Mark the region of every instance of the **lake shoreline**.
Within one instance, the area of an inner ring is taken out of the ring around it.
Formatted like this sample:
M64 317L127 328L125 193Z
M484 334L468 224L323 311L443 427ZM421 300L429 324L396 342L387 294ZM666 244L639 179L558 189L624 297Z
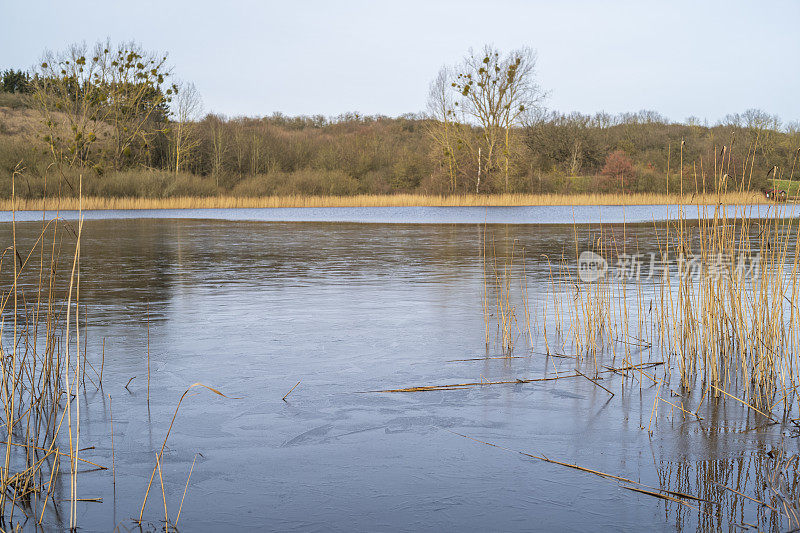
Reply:
M17 198L13 205L10 199L0 200L0 211L16 211L65 210L136 210L191 209L275 208L340 207L502 207L553 206L692 205L751 205L772 203L757 191L716 194L685 195L637 193L629 194L579 194L573 195L541 194L439 195L401 194L343 196L290 196L244 197L225 196L203 197L142 198L130 197L85 197L81 199L71 197L49 200Z

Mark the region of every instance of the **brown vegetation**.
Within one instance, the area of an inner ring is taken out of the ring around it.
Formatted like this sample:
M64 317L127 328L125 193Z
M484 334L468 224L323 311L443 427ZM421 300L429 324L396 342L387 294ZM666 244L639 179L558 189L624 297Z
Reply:
M235 208L316 207L391 207L414 206L492 206L603 205L665 205L682 203L679 195L647 194L633 194L627 195L609 194L549 195L521 194L455 195L391 194L384 195L328 196L313 196L299 195L247 197L243 196L178 196L165 198L129 197L104 197L90 196L82 199L83 208L88 210L103 209L180 209ZM682 199L698 205L750 205L769 202L762 195L745 192L720 195L702 195ZM80 202L75 198L67 197L45 201L34 198L17 198L15 205L17 210L40 210L45 204L48 209L77 210ZM12 204L10 199L0 200L0 210L11 210Z

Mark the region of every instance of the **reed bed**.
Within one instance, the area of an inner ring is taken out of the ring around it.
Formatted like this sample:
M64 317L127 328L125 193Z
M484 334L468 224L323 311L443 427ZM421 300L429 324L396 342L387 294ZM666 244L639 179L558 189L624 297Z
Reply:
M78 502L102 502L102 498L81 494L79 480L85 475L110 469L83 457L84 452L95 448L82 442L82 401L88 392L100 392L102 397L105 347L94 365L87 355L86 306L81 304L81 243L83 235L82 204L78 202L80 214L76 224L57 219L42 219L42 228L35 243L18 246L16 212L12 212L11 245L0 252L0 276L4 282L0 294L0 403L1 449L4 455L0 463L0 530L45 529L56 525L61 529L78 530ZM203 388L219 396L228 397L217 390L196 382L186 390L179 400L162 445L155 457L153 470L137 522L141 525L147 499L156 471L164 505L163 526L166 531L175 529L188 488L187 478L174 523L167 512L167 497L164 487L164 449L184 398L193 388ZM110 410L111 395L109 399L111 462L110 483L115 486L118 467L114 458L113 416ZM149 332L148 328L148 368L149 372Z
M746 404L768 416L780 403L786 415L792 410L790 403L800 379L800 368L797 363L798 347L798 270L800 266L800 228L792 218L782 219L780 206L776 206L772 218L756 220L741 208L719 204L712 209L704 208L700 220L689 223L681 215L665 227L660 253L668 258L670 243L676 256L677 271L675 277L664 271L660 279L661 306L657 311L661 344L675 360L680 376L681 388L688 393L699 380L704 393L741 397ZM728 147L723 147L718 160L713 163L717 194L725 193L732 172ZM739 182L744 184L752 179L745 168Z
M800 223L782 215L785 206L775 204L762 219L753 218L747 208L725 200L746 197L752 175L755 147L740 175L734 177L729 146L721 147L708 176L701 176L713 192L704 199L677 196L678 216L653 227L660 265L655 276L645 280L632 270L627 277L604 275L581 280L567 255L538 258L547 265L549 294L541 295L536 314L531 312L527 287L525 252L516 242L504 242L500 250L493 234L484 228L481 246L483 270L483 312L485 324L487 355L493 339L504 357L511 357L519 339L526 339L529 350L534 345L534 331L542 335L545 354L570 352L576 355L576 373L580 364L590 380L599 376L603 354L621 358L622 366L637 367L656 354L666 362L661 375L646 374L640 369L641 377L676 395L689 395L697 387L701 396L734 400L769 420L778 421L777 409L782 410L784 421L790 413L800 414L800 306ZM609 264L638 255L638 244L629 241L625 224L588 230L575 226L574 261L579 264L583 252L602 258ZM699 209L700 220L686 220L684 206ZM657 418L659 403L674 403L656 397L650 419ZM670 387L673 377L680 381L676 387ZM679 172L684 173L682 153ZM740 187L731 191L731 183Z
M129 210L152 209L262 208L313 207L395 207L418 206L480 207L485 206L559 206L582 205L663 205L685 203L693 203L701 205L715 205L721 202L727 205L749 205L770 203L762 194L750 191L738 191L718 195L712 194L683 196L676 194L623 193L617 194L583 194L567 195L545 194L435 195L413 194L336 196L290 196L244 197L221 196L203 197L138 198L130 197L85 197L81 199L69 197L60 198L60 208L66 210L77 210L80 202L84 210L98 210L121 209ZM0 211L10 211L14 208L19 211L41 210L45 204L43 200L18 197L13 205L10 199L0 200ZM52 201L46 205L52 209Z
M17 246L16 223L12 221L12 244L0 255L0 274L10 276L8 290L3 292L0 307L2 326L0 349L3 385L0 394L3 405L1 417L5 435L3 464L0 470L0 517L5 529L27 521L39 525L44 521L49 502L51 511L58 506L55 497L57 485L62 483L60 469L68 464L69 488L69 529L77 527L78 465L89 463L99 469L106 469L80 457L81 412L79 398L85 382L86 365L81 363L81 330L80 285L80 245L83 223L80 219L76 228L60 226L57 221L46 222L34 246L24 255ZM75 246L67 254L69 276L64 281L57 278L63 244ZM26 294L20 280L28 268L34 271L28 277L36 286L34 294Z

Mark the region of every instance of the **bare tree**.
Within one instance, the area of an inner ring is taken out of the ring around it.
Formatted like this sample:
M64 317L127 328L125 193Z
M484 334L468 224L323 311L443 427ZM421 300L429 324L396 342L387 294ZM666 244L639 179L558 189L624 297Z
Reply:
M107 111L102 104L102 90L99 84L92 81L105 79L105 74L96 60L86 62L86 45L73 44L64 52L57 56L50 51L45 53L33 82L33 100L43 119L42 137L56 162L68 166L78 165L83 166L89 162Z
M581 139L574 139L570 152L570 156L568 166L568 172L570 176L577 176L581 170L583 156Z
M489 177L503 171L505 188L509 191L509 165L511 157L511 136L513 128L521 124L526 113L543 98L544 94L535 79L536 55L530 48L522 48L503 55L492 46L486 45L479 54L471 50L463 62L455 67L450 85L456 92L453 104L454 110L465 122L473 124L480 129L482 139L479 166Z
M172 128L174 147L174 158L175 172L179 173L184 165L190 160L191 156L201 143L198 133L198 124L203 108L202 98L193 83L183 84L179 90L174 102L174 123Z
M219 187L219 179L223 169L224 161L228 148L227 137L225 130L225 118L219 115L210 114L206 119L210 138L211 150L211 173L215 180L216 185Z
M448 69L444 66L430 86L428 101L428 120L426 129L428 134L434 142L436 154L435 158L442 163L446 169L449 180L449 189L451 193L456 193L458 186L457 176L458 172L458 161L456 157L457 129L458 124L454 124L454 103L451 88L451 75Z
M233 146L235 151L236 163L236 171L242 177L245 173L245 161L247 154L246 149L248 142L247 133L245 129L245 117L238 117L229 122L233 127Z
M134 148L141 148L148 153L152 138L166 129L169 112L168 105L176 89L175 85L168 86L166 79L170 75L166 56L145 51L135 42L123 43L115 48L108 42L97 42L91 52L85 44L74 44L61 53L46 52L33 79L33 100L43 119L42 138L59 164L84 166L90 164L98 166L106 159L116 168L134 157Z

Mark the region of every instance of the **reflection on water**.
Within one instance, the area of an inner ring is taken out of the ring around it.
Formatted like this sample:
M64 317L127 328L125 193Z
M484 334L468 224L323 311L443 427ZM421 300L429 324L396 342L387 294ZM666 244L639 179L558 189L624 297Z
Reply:
M734 526L744 530L773 531L792 530L800 525L797 519L797 486L800 479L797 473L795 456L788 470L783 469L787 458L781 456L781 451L764 446L758 446L752 451L739 453L733 456L713 459L674 461L661 461L658 467L658 475L660 486L676 492L695 496L699 500L667 501L664 505L665 520L674 524L677 530L694 530L713 531L726 530ZM788 475L780 477L785 471Z
M788 525L765 508L715 483L776 505L764 489L761 462L781 438L782 426L764 428L743 405L689 395L685 400L704 420L689 420L665 403L653 414L657 386L632 373L622 376L606 371L601 382L615 397L583 377L520 384L514 380L574 374L575 360L546 354L540 334L513 359L486 359L483 295L482 224L401 224L295 223L146 218L86 221L82 245L81 301L88 313L88 361L99 363L105 341L104 392L89 386L82 401L84 457L100 464L111 464L109 401L113 402L116 487L107 471L80 476L80 496L103 498L103 503L81 503L79 523L88 531L107 530L137 514L152 467L178 399L189 384L202 381L240 400L228 400L200 392L184 400L164 456L164 483L171 515L175 513L195 454L199 453L179 522L187 530L428 530L621 530L726 529L732 524L777 528ZM591 244L596 227L499 225L491 227L499 255L524 247L531 311L551 323L549 283L552 263L562 257L574 264L575 242ZM519 450L625 477L717 502L689 502L693 507L624 489L584 472L540 462L460 438L446 429ZM606 228L619 234L620 243L643 252L655 249L652 223ZM403 394L362 394L358 392L408 386L510 380L504 385ZM19 223L16 236L22 251L30 250L41 225ZM598 354L598 368L619 365L622 356L612 350ZM155 526L164 509L159 493L146 512ZM148 322L152 371L150 404L146 400ZM644 360L654 356L640 346L619 348ZM75 239L63 231L60 246L68 252ZM22 279L26 294L35 293L35 278ZM280 399L300 379L301 383L284 402ZM2 238L9 242L11 227L4 224ZM3 269L3 286L7 292L10 279ZM489 356L499 355L499 347L490 346Z

